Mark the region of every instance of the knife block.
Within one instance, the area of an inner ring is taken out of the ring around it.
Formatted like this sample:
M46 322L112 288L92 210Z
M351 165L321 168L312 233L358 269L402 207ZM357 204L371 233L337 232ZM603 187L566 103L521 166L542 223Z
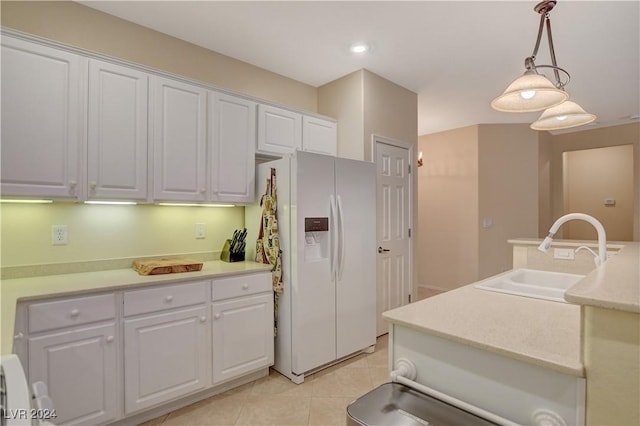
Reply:
M230 239L227 239L223 247L222 251L220 255L220 260L227 262L239 262L245 260L245 251L235 253L230 251L231 241Z

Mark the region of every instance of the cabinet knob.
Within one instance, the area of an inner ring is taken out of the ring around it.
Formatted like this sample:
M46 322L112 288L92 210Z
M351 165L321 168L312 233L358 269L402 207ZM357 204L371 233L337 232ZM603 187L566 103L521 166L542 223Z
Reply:
M205 194L206 192L206 188L201 188L200 191L201 194Z
M109 336L106 338L106 342L108 343L112 343L114 340L114 336Z
M249 284L246 283L242 285L243 290L245 290L249 289Z
M75 188L77 184L77 182L73 180L69 181L69 187L71 188Z
M200 320L201 323L205 323L206 321L206 316L202 316L201 315Z
M78 309L72 309L70 313L70 316L74 318L78 316L80 312Z
M173 296L171 295L169 295L165 297L165 301L168 303L172 302L173 298Z
M97 186L97 182L93 181L92 181L89 183L90 189L95 190L96 186Z
M216 313L214 316L214 317L216 320L220 319L221 315L220 313Z
M14 340L22 340L24 338L24 334L21 332L20 332L15 335L14 336Z

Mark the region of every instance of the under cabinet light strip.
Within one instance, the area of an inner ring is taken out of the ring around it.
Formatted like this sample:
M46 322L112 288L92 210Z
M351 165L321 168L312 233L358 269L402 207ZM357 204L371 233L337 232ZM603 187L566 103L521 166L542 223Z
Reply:
M91 200L87 201L84 201L84 204L103 205L135 205L138 203L131 201L106 201Z
M173 206L182 207L186 206L191 207L222 207L226 208L231 207L236 207L235 205L231 204L210 204L190 203L157 203L157 205L162 206Z
M53 200L39 199L0 199L0 203L4 203L25 204L46 204L53 203Z

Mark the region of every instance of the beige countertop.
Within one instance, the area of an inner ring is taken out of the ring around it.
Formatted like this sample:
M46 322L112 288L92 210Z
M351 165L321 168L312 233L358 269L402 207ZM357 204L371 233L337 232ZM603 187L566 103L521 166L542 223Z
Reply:
M492 292L474 288L475 283L383 313L383 317L389 322L471 346L575 376L584 377L584 368L580 361L580 306Z
M609 259L602 265L576 284L565 293L565 299L570 302L582 305L611 309L635 313L640 313L640 242L629 242L617 254Z
M133 268L103 271L24 278L4 280L0 283L1 313L1 351L2 355L11 353L17 302L106 291L122 290L132 288L160 284L165 284L190 280L218 278L225 276L264 271L270 271L272 266L253 262L241 262L229 263L221 261L204 262L202 271L148 276L139 275Z

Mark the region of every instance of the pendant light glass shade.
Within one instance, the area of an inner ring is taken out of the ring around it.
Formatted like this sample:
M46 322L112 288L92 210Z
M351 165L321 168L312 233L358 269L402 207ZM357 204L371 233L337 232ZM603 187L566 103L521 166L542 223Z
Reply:
M577 104L571 101L566 101L558 105L544 111L537 121L531 124L530 127L535 130L544 130L548 131L566 129L584 125L595 121L596 116L587 112Z
M505 112L527 112L540 111L554 106L560 104L568 99L569 95L564 91L555 87L553 83L543 75L528 72L514 81L509 85L502 95L495 98L491 103L492 108L498 111Z

